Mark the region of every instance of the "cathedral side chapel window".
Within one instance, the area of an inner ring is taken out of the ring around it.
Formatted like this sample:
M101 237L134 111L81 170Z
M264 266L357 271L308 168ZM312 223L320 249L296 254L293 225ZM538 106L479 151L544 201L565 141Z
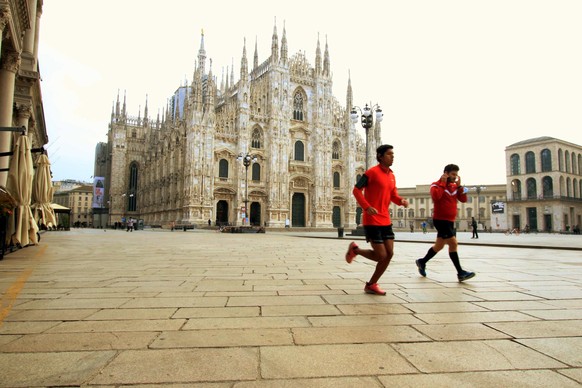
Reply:
M294 160L299 161L304 161L304 145L302 141L297 141L295 142L294 153Z
M337 140L333 142L332 151L332 159L337 160L339 160L341 155L340 154L340 147L339 140L338 142Z
M261 171L261 167L259 163L254 163L252 166L252 180L255 181L260 181Z
M333 173L333 185L334 189L339 189L340 187L340 173L336 171L336 172Z
M130 165L129 190L128 189L129 194L128 198L127 209L129 211L137 211L137 198L138 176L138 166L136 162L132 162Z
M294 97L293 108L293 118L294 120L303 121L303 116L304 118L303 111L304 113L303 104L303 97L301 93L297 92Z
M251 148L255 148L258 149L262 148L262 132L259 128L255 128L253 131L251 141Z
M219 178L228 178L228 173L229 165L227 160L225 159L221 159L219 162Z

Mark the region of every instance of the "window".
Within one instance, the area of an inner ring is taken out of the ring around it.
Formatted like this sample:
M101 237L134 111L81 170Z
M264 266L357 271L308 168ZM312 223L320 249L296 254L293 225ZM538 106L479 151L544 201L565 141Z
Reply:
M525 156L526 162L526 172L527 174L536 172L535 163L535 155L532 151L528 151Z
M339 189L340 187L340 173L336 171L336 172L333 173L333 185L334 189Z
M332 159L337 160L339 160L341 156L340 151L340 145L339 141L335 140L333 143L332 150Z
M548 149L544 149L541 153L542 172L549 172L552 170L551 151Z
M511 182L513 196L513 200L521 200L521 181L516 179Z
M137 162L132 162L130 165L130 169L129 186L128 190L129 194L127 210L130 211L137 211L137 199L138 177L138 166Z
M260 181L261 171L261 167L259 163L254 163L252 166L252 180L255 181Z
M553 182L551 177L547 176L542 179L542 183L543 197L545 198L549 198L553 197Z
M303 107L304 103L303 100L303 96L300 92L296 92L294 96L293 107L293 118L294 120L303 121L304 119L304 113Z
M518 154L514 154L510 156L511 175L519 175L520 173L521 168L520 167L520 158Z
M258 149L262 148L263 140L263 136L262 132L260 128L254 128L253 132L252 133L251 144L251 148L255 148Z
M558 152L558 167L559 171L563 171L563 153L562 149L559 149Z
M570 155L569 151L566 151L565 154L565 172L569 173L570 171Z
M304 145L302 141L297 141L295 142L294 153L294 160L299 161L304 161Z
M536 199L537 197L537 187L535 179L531 178L530 178L526 180L527 198L530 199Z
M226 159L221 159L219 162L219 178L228 178L229 163L228 162Z

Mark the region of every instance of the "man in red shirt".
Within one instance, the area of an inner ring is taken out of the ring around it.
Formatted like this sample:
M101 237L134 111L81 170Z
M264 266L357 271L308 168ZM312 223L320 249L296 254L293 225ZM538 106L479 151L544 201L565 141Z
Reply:
M458 174L459 168L456 164L450 164L445 166L443 174L440 179L432 184L430 190L431 196L434 203L433 219L434 225L437 230L437 236L435 244L430 248L424 258L416 260L416 265L421 276L426 277L426 263L433 257L443 248L445 244L449 246L449 255L457 271L457 277L460 282L474 277L476 273L463 270L461 266L457 251L458 246L454 222L457 215L457 201L465 203L467 200L466 190L461 184L461 179Z
M382 145L376 149L378 165L368 169L354 187L353 194L363 211L363 224L366 236L366 241L371 243L372 249L361 249L352 241L345 256L346 262L351 263L356 256L360 255L377 263L375 271L364 289L366 293L386 296L386 292L380 289L377 283L387 268L393 255L394 235L389 210L390 201L401 206L408 207L408 201L399 196L396 186L394 175L390 167L393 163L394 157L393 145Z

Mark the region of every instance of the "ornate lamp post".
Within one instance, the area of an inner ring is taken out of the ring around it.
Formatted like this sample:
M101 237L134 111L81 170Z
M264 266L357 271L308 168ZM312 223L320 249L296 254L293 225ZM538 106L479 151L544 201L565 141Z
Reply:
M375 113L375 122L381 122L383 118L383 114L380 107L377 103L370 108L367 103L363 109L356 106L353 107L350 113L350 117L353 123L357 123L358 119L358 111L361 118L361 126L365 129L366 137L365 136L366 144L366 159L365 164L366 170L368 169L369 159L369 129L373 127L374 123L374 115L371 114L373 109Z
M245 168L245 197L244 201L245 205L245 220L249 214L248 203L248 169L250 165L258 160L256 155L252 155L247 152L244 156L241 152L237 158L237 160L242 162ZM243 219L243 225L245 222ZM250 216L249 219L250 221Z

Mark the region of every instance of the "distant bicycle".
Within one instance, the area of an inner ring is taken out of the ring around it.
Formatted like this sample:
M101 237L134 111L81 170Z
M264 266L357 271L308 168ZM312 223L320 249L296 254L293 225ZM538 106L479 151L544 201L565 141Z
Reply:
M509 229L505 231L505 235L512 235L510 234L520 235L520 231L519 228L514 228L510 230Z

